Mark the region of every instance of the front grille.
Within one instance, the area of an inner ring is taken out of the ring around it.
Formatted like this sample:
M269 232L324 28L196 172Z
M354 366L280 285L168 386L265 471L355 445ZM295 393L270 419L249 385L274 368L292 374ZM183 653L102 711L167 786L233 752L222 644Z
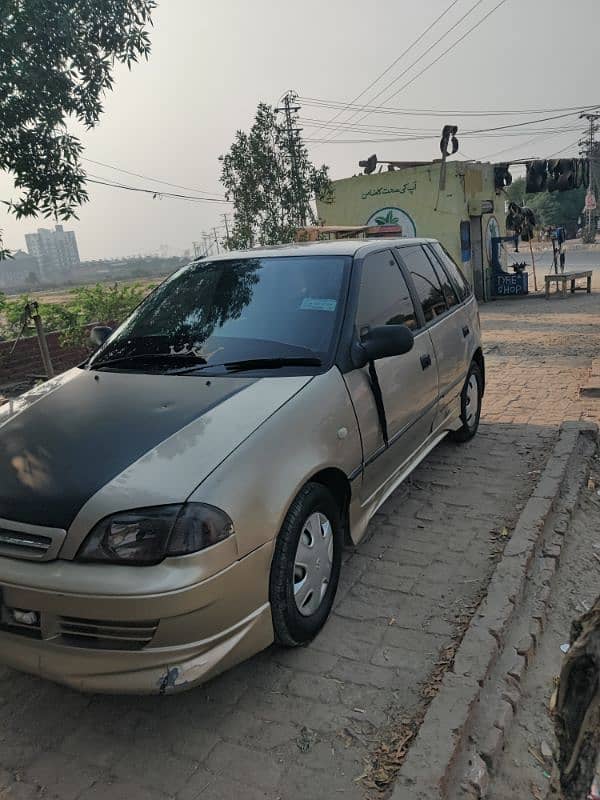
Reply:
M59 617L59 628L63 644L75 647L98 649L121 650L142 650L152 639L158 626L158 620L148 621L104 621L67 617Z
M65 530L10 521L11 520L0 519L0 556L22 559L41 561L49 561L57 558L66 536Z
M9 530L0 528L0 549L10 555L12 550L14 555L24 557L43 558L48 553L53 541L49 536L40 535Z

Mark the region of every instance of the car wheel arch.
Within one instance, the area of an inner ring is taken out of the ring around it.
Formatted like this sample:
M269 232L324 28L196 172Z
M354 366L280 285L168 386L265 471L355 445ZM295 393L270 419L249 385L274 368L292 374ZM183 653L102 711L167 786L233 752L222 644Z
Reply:
M339 506L340 512L344 526L344 532L346 543L350 542L348 519L348 513L351 496L351 487L350 482L346 474L339 468L331 467L319 471L309 479L310 482L319 483L323 485L331 492Z
M298 495L307 484L312 483L316 483L322 485L332 494L338 505L344 529L344 539L346 544L352 544L349 528L349 510L351 495L351 485L349 479L342 469L338 467L325 467L307 477L305 481L299 486L298 490L290 500L287 507L284 517Z

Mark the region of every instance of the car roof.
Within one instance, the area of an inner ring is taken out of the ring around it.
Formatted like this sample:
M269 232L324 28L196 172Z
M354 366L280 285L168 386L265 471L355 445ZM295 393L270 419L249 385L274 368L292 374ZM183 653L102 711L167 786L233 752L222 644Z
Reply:
M214 261L253 257L257 258L305 256L309 255L354 256L358 254L365 255L372 251L380 250L385 247L398 247L435 242L437 240L430 238L401 238L379 237L381 238L357 239L343 239L330 241L304 242L259 247L245 250L228 251L215 256L206 257L206 260Z

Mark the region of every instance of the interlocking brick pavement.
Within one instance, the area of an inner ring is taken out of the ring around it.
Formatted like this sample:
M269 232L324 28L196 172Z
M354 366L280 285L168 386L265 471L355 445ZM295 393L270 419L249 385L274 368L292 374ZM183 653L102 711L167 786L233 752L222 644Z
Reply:
M333 615L321 635L310 646L290 652L273 647L203 687L179 696L131 698L87 696L0 667L0 799L56 798L60 800L167 800L237 800L364 798L365 790L357 779L391 723L421 707L420 689L444 648L484 591L502 543L496 533L514 523L555 439L557 422L591 414L593 400L579 401L578 391L598 346L600 303L595 295L558 301L520 300L491 304L482 308L489 379L480 434L464 447L443 442L386 503L370 525L367 541L345 553L341 583Z

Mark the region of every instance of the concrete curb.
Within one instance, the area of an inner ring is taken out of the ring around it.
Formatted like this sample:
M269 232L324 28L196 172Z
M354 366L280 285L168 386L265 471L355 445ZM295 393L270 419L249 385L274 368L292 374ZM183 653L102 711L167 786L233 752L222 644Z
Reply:
M544 530L544 526L560 495L570 458L577 451L581 436L596 438L597 426L589 423L567 422L561 426L558 440L532 495L525 506L488 586L487 596L472 619L456 653L453 666L444 676L439 692L430 704L418 734L399 773L391 800L443 800L451 789L456 791L456 776L459 760L469 748L469 729L480 700L485 680L504 654L511 659L503 686L498 687L489 727L490 741L479 749L487 752L490 759L501 751L504 733L508 728L520 695L518 687L543 623L545 606L550 592L550 573L546 576L545 591L536 600L536 614L530 631L510 654L506 646L510 625L524 597L531 566ZM466 778L466 788L475 797L485 796L488 764L475 751L468 760L470 773ZM557 561L556 552L548 554L553 574Z

